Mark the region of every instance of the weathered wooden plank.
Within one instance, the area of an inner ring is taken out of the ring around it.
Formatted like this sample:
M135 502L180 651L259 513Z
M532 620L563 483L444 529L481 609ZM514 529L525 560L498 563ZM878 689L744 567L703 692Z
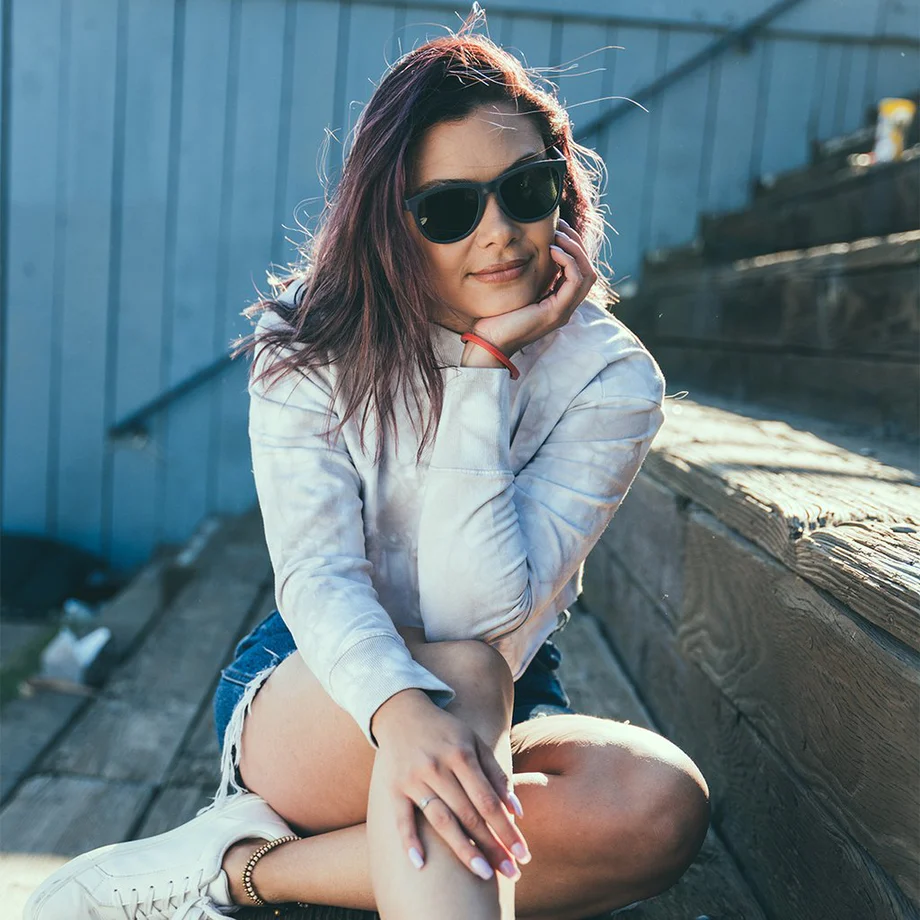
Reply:
M665 374L674 387L704 394L710 393L759 403L768 408L788 409L828 420L869 429L871 435L878 433L915 440L920 429L920 370L916 362L862 357L855 358L809 354L785 354L774 351L749 351L733 346L683 344L675 346L654 342L650 345Z
M2 755L0 766L0 802L5 802L11 792L29 771L42 753L88 703L88 697L40 689L29 696L12 700L4 706L0 720L0 748Z
M216 791L220 775L220 753L214 720L213 697L220 674L216 670L207 698L170 771L167 781L170 785L204 787ZM223 667L230 663L236 643L252 629L270 615L275 608L274 588L270 585L264 589L262 601L253 608L253 613L243 624L219 666Z
M713 806L713 822L768 915L784 917L833 918L837 920L864 920L868 917L916 918L916 908L876 863L830 816L821 802L696 664L681 654L675 634L661 610L630 577L628 570L619 565L603 543L597 545L588 560L594 565L612 569L606 580L611 593L595 594L596 582L585 581L584 604L600 619L616 653L663 733L692 757L708 780Z
M908 558L916 545L916 535L902 529L920 529L920 491L916 474L859 455L778 420L746 419L733 412L684 400L666 402L666 421L645 463L645 472L710 511L715 517L771 554L787 567L807 577L820 569L822 586L839 599L852 604L859 613L915 649L920 650L920 576L917 565L885 565L897 546ZM887 527L885 554L854 576L854 568L864 562L852 551L853 545L842 536L841 525L872 520L879 531ZM818 539L820 550L809 544L819 532L833 531L835 540ZM887 590L882 595L876 590L877 570L884 571ZM832 573L836 568L846 572L839 582ZM823 558L819 567L814 558L819 551Z
M709 67L702 67L687 76L656 102L661 114L660 135L651 167L657 177L650 200L651 224L645 247L658 248L678 244L695 236L700 175L706 141L706 132L699 129L705 122L710 93L714 91L709 78ZM675 31L669 37L666 66L673 68L701 51L710 41L709 36Z
M45 760L43 770L160 782L198 712L222 662L228 655L238 631L260 597L271 571L264 539L258 539L257 518L250 514L229 527L223 539L206 548L202 556L202 573L184 588L151 632L141 649L114 672L105 688L105 696L88 709Z
M685 609L676 634L680 653L699 667L783 759L835 819L915 901L920 902L917 856L920 851L920 744L920 657L825 597L810 584L719 523L707 512L691 508L688 515L685 582Z
M239 6L239 45L233 54L234 85L233 114L227 133L228 163L221 195L223 237L218 268L215 327L217 342L229 343L252 330L249 320L239 314L257 298L255 287L266 289L265 274L276 254L270 249L283 216L275 213L280 163L279 150L285 130L281 112L286 56L297 53L284 39L292 5L285 0L262 0L258 4L244 3ZM256 500L248 432L249 398L247 392L248 359L240 359L213 384L210 410L212 430L204 471L207 505L236 513ZM265 49L259 54L239 53L245 48ZM236 309L224 309L224 304L239 304ZM375 62L364 61L365 68Z
M683 602L683 587L686 499L649 475L643 469L638 475L601 539L629 568L633 576L663 607L679 618Z
M776 37L768 42L771 61L768 90L763 113L765 128L758 157L759 167L757 172L763 174L775 174L807 162L809 155L808 137L811 101L816 90L816 44L805 45L793 38ZM740 99L750 98L741 91ZM726 209L706 208L711 211Z
M4 850L11 852L50 853L72 857L100 846L126 839L152 794L152 786L142 783L112 782L93 777L55 776L41 774L29 778L14 797L0 812L0 832Z
M239 18L242 5L234 5L218 0L189 0L182 8L182 40L176 47L182 79L173 96L176 107L173 164L174 197L170 219L162 312L164 335L160 389L173 387L227 351L218 317L244 308L221 297L221 277L233 191L228 183L233 158L232 136L236 87L234 62L246 52L241 42ZM161 448L157 497L160 507L160 538L176 542L183 540L215 505L210 497L208 458L215 429L213 387L205 386L171 405L160 421L157 441Z
M736 262L730 267L704 265L693 271L665 271L661 262L648 277L642 294L656 306L655 342L670 345L712 343L772 351L809 349L816 353L904 360L920 354L920 295L917 280L920 263L920 230L880 239L871 239Z
M610 222L618 235L612 240L612 265L616 281L635 280L640 269L642 247L641 236L645 222L645 195L653 174L651 161L654 154L653 107L645 106L616 124L615 128L605 133L606 143L597 150L604 157L608 175L607 199L610 207ZM617 44L623 49L616 51L616 78L613 85L613 94L627 98L666 71L667 29L650 30L620 26L617 31Z
M43 772L65 773L138 783L156 784L161 783L198 708L195 703L158 695L154 690L148 699L137 696L126 699L100 698L77 719L60 742L39 764Z
M816 179L807 192L779 201L775 195L767 202L736 212L718 215L704 214L700 220L700 232L707 257L722 260L746 258L758 255L914 230L918 223L918 199L920 195L920 153L906 151L903 160L853 168L833 174L823 182Z
M141 839L167 832L193 819L198 810L208 805L213 794L213 790L202 786L191 786L169 785L159 791L153 801L136 835L131 839Z
M67 233L60 233L55 274L60 283L53 296L59 304L54 323L58 330L55 357L58 397L51 415L57 425L50 454L58 460L51 477L57 505L48 524L54 535L105 556L108 546L103 479L108 388L114 382L107 378L111 324L115 322L118 307L110 286L111 253L117 230L111 198L120 125L118 116L119 4L113 0L99 0L92 4L71 4L72 25L66 56L68 71L62 85L68 109L59 141L63 178L59 220L66 221Z

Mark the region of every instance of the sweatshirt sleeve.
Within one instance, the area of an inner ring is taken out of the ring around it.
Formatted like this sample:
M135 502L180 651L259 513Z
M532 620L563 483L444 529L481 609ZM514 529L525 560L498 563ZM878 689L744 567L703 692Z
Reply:
M444 707L455 698L455 690L415 661L387 611L381 605L371 580L372 564L366 556L359 476L340 433L329 447L321 433L339 422L334 414L327 420L327 409L333 397L318 375L303 376L295 370L274 383L272 374L255 385L252 381L264 367L263 358L268 349L258 347L248 388L250 398L249 431L255 482L275 579L275 599L279 612L292 634L299 653L332 699L355 719L373 749L378 747L370 728L372 716L384 702L399 691L412 687L424 690L437 705Z
M596 544L632 484L663 421L664 377L648 353L638 350L604 368L573 399L528 463L515 476L510 462L509 375L496 369L459 367L446 383L444 406L435 437L421 513L418 560L421 611L428 641L473 637L492 642L522 627L531 618L538 621Z

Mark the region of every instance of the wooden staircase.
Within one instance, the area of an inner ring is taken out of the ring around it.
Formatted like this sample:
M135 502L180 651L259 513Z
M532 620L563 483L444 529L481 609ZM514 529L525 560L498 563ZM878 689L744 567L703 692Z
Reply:
M192 539L194 545L166 553L146 567L100 615L119 643L101 686L74 695L44 687L8 704L2 713L3 800L0 812L0 902L17 917L30 891L70 857L108 843L153 836L189 820L213 795L219 778L219 756L212 711L213 694L221 667L229 662L236 642L274 609L273 581L258 508L238 518L225 519ZM660 730L660 724L650 712L605 639L601 622L577 604L567 628L555 636L564 657L559 673L577 711ZM764 920L764 915L716 832L712 829L697 860L676 886L659 896L622 911L639 920L695 920L700 917ZM244 920L268 920L280 914L301 920L373 920L377 914L327 905L301 909L288 904L238 911Z
M920 410L920 145L896 163L865 167L816 160L809 169L762 184L749 210L704 218L693 246L649 255L638 296L616 308L659 360L674 398L666 399L666 423L616 518L588 559L583 604L600 621L613 649L662 732L694 757L711 786L714 829L766 917L817 920L916 918L920 913L920 464L917 451ZM823 149L833 158L856 142L843 139Z

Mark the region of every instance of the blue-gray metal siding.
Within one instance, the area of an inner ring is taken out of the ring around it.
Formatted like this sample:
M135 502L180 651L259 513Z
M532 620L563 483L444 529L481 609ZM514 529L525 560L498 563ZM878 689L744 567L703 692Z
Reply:
M4 323L2 525L5 530L47 533L105 555L118 567L146 560L157 541L183 541L207 512L240 510L255 501L246 428L244 361L154 419L147 446L105 446L106 428L215 359L235 336L252 328L239 312L265 288L265 269L292 261L297 227L322 211L321 154L333 182L342 163L342 145L385 67L426 37L458 26L468 5L335 0L3 0L0 40L4 112L0 148ZM859 127L867 104L917 87L920 0L807 0L775 21L747 52L729 51L589 140L608 166L609 262L619 282L636 276L644 249L682 244L692 238L698 213L743 207L752 177L803 164L811 141ZM639 5L613 0L504 0L485 6L491 35L557 84L578 131L605 109L604 97L627 96L768 6L768 0L714 0L705 4L660 0Z

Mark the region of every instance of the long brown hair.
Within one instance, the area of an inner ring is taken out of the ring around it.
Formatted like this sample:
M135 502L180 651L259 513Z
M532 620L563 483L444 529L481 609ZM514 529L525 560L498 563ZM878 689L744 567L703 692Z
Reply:
M568 162L559 215L581 235L599 278L588 297L606 307L618 301L598 256L605 241L605 222L599 210L599 181L605 172L599 154L574 142L569 115L553 93L536 85L540 78L484 35L471 33L485 15L476 3L458 32L433 39L404 55L387 72L360 115L338 186L327 202L314 237L298 247L303 262L286 279L269 279L274 289L297 285L293 305L265 297L242 312L247 318L270 308L286 322L260 334L259 344L276 351L290 350L255 377L338 364L335 402L340 388L348 399L336 433L362 404L361 450L368 410L374 405L378 430L382 433L388 420L396 430L394 398L401 385L405 402L408 382L417 408L421 405L414 381L420 376L431 410L418 451L418 460L440 418L444 385L431 338L429 304L443 302L431 283L424 253L410 234L403 203L415 149L428 128L439 123L461 120L483 103L509 102L534 122L548 151L555 145ZM256 347L255 333L235 340L233 358ZM378 439L375 463L382 457L382 439Z

